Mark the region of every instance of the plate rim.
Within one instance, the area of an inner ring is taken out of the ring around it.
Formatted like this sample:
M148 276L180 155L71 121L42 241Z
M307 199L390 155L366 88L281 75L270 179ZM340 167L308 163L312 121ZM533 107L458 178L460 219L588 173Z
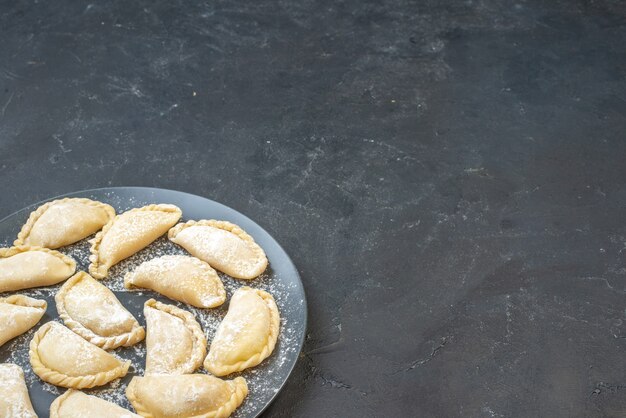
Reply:
M303 350L308 328L308 305L305 288L299 271L289 254L277 240L261 225L236 209L214 200L203 196L183 191L157 187L131 186L109 186L75 191L58 195L44 199L21 208L0 219L1 224L10 218L26 211L30 211L34 208L51 201L76 195L96 192L101 191L112 191L124 189L136 189L171 192L191 196L204 199L233 211L247 220L258 226L263 232L268 235L286 256L297 276L297 285L303 296L302 302L303 312L303 332L301 336L298 340L298 352L295 360L289 368L287 376L263 408L256 414L255 418L260 417L263 413L275 400L281 392L292 374Z

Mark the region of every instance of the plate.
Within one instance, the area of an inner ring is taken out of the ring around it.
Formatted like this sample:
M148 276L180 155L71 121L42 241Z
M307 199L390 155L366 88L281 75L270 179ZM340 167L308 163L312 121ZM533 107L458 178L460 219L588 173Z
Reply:
M129 291L123 287L123 274L147 259L166 254L185 254L184 250L162 237L147 248L112 268L109 277L101 282L113 291L125 307L144 325L143 305L150 297L188 310L195 314L210 342L219 323L227 311L228 302L234 290L246 285L267 290L274 296L281 315L281 330L276 348L270 357L254 368L227 377L243 376L249 383L249 395L231 417L246 418L258 417L277 395L287 380L297 360L302 347L306 330L307 311L305 294L298 272L287 254L270 234L253 221L231 208L206 198L186 193L164 189L137 187L119 187L81 191L49 199L45 201L66 197L85 197L110 204L120 213L129 209L153 203L169 203L180 207L183 212L183 220L213 219L226 220L239 225L265 250L270 266L260 277L250 281L236 280L220 273L228 294L227 302L223 306L213 309L199 309L173 301L149 290ZM39 417L48 417L50 403L65 390L43 382L33 372L28 359L28 346L33 334L43 323L53 320L59 320L53 297L61 284L53 286L7 293L0 296L18 293L48 301L47 312L38 325L25 334L10 341L0 348L0 363L11 362L22 366L33 405ZM124 394L125 389L133 375L142 375L145 362L145 340L134 346L112 350L117 355L134 363L128 375L103 387L84 392L98 396L132 410ZM34 204L0 220L0 246L10 246L31 212L46 201ZM77 270L88 271L89 238L58 250L73 257L77 263ZM206 373L202 368L198 373Z

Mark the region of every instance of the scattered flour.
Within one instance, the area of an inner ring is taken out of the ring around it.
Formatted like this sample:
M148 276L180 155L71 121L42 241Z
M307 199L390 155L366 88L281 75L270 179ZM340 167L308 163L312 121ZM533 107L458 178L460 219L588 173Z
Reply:
M235 290L242 286L250 286L268 291L275 299L281 313L281 332L274 353L257 367L229 376L230 379L240 375L247 380L250 394L233 416L237 418L255 416L275 395L285 380L292 362L297 355L299 340L298 329L303 324L294 324L286 322L285 317L288 312L294 312L303 301L294 299L294 289L275 275L270 266L261 276L251 281L234 279L219 272L227 293L227 301L220 307L213 309L202 309L189 306L166 298L149 290L126 290L123 283L124 275L145 261L168 254L187 254L182 248L172 243L165 237L161 237L150 246L110 269L109 277L100 282L115 293L125 307L145 326L143 311L143 303L151 297L163 302L176 305L193 313L204 331L210 344L217 328L227 311L230 298ZM125 395L125 390L133 375L143 375L145 362L145 340L133 346L118 348L112 352L121 358L131 360L132 364L129 374L125 378L116 380L100 388L86 390L87 393L112 402L128 409L132 409ZM0 349L0 363L15 363L23 368L26 381L33 397L39 392L47 392L51 398L62 394L64 389L42 382L33 372L28 359L28 346L37 327L9 342ZM48 310L41 323L53 320L61 322L56 311L54 297L61 284L50 287L24 290L18 293L38 299L45 299L48 303ZM90 245L87 239L59 250L75 259L77 263L77 270L88 271L90 249ZM131 198L123 201L114 194L110 194L107 202L121 211L147 204ZM203 368L196 373L207 373ZM0 236L8 243L10 238Z

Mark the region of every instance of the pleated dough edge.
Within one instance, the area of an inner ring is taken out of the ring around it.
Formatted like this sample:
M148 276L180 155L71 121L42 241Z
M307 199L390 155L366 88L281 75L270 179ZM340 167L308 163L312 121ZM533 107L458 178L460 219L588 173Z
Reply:
M89 241L92 244L90 248L91 254L89 258L90 263L89 268L89 272L95 279L102 279L107 277L109 268L102 265L100 265L99 254L99 247L103 238L118 218L122 215L128 213L142 211L152 211L156 210L171 213L177 212L182 217L182 213L181 209L174 205L170 204L151 204L138 208L134 208L117 215L106 224L104 226L101 231L99 231L93 239Z
M15 246L22 245L28 237L32 229L41 216L52 206L60 203L64 203L69 201L73 201L91 206L100 207L106 211L110 222L116 215L114 208L107 204L86 198L62 198L64 199L59 199L48 202L38 207L35 211L31 212L27 221L22 227L14 243Z
M104 385L115 379L126 375L131 364L130 360L127 360L117 367L111 370L93 375L75 376L70 376L49 368L42 363L38 351L38 347L41 340L50 329L53 322L48 322L40 327L34 335L29 347L29 357L33 372L43 380L54 385L68 388L79 389L90 388Z
M194 367L184 374L188 374L192 373L200 367L207 353L207 341L201 327L193 314L175 306L166 304L159 302L154 299L150 299L144 303L144 307L148 306L154 309L160 310L181 319L186 327L191 331L194 342L193 350L189 359L189 367Z
M72 318L66 310L64 303L64 298L72 287L88 275L86 272L80 271L66 281L61 287L55 297L56 307L60 317L68 328L89 342L105 350L113 349L122 346L131 346L141 341L145 338L145 330L134 317L133 329L129 332L115 336L107 337L99 335Z
M248 388L246 380L242 377L237 377L234 379L226 382L234 386L234 390L229 400L225 403L216 411L200 415L196 415L189 418L227 418L239 407L248 393ZM140 399L135 394L136 379L133 377L126 390L126 395L127 397L138 414L145 418L154 418L155 416L151 412L146 409Z
M266 270L268 263L267 257L263 249L256 242L252 236L245 232L242 228L237 225L227 221L222 221L211 219L209 220L202 220L196 221L192 220L182 223L177 224L168 231L168 239L173 242L173 241L180 232L189 227L194 226L209 226L227 231L234 234L244 241L252 244L252 248L258 260L256 268L260 271L256 276L248 278L239 278L237 279L251 280L257 277Z
M210 363L207 355L203 364L204 368L215 376L225 376L229 374L245 370L245 369L256 366L271 355L277 342L280 329L280 314L273 296L267 292L260 289L255 289L247 287L243 287L239 289L249 289L255 291L264 301L267 305L270 312L270 333L267 341L263 349L258 353L246 360L241 361L232 365L226 365Z

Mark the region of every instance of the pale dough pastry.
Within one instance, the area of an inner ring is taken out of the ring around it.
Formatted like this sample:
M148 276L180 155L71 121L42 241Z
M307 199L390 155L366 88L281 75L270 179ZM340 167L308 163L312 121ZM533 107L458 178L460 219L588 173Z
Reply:
M84 272L79 272L64 283L55 297L57 311L67 327L88 341L106 350L124 346L131 346L145 338L145 330L139 324L132 314L126 310L111 290Z
M131 289L137 287L150 289L160 293L172 299L183 302L199 308L212 308L223 304L226 298L226 294L223 284L215 270L207 263L194 257L179 255L167 255L144 262L133 271L127 273L124 279L125 288Z
M46 301L35 299L21 295L13 295L6 298L0 298L0 346L27 331L37 324L46 311L47 305Z
M219 326L210 347L209 353L204 362L204 367L214 375L221 376L240 371L257 365L271 354L274 349L278 337L280 322L279 312L273 297L268 293L262 290L243 287L235 292L231 298L228 312Z
M23 371L18 365L6 363L0 365L0 417L7 418L38 418L33 409L25 382Z
M76 264L73 259L59 252L45 248L29 246L17 246L9 248L0 248L0 293L35 287L48 286L56 284L70 277L75 272Z
M77 389L90 388L104 385L115 379L126 375L130 366L130 361L122 361L98 347L88 342L61 324L54 322L48 322L38 329L30 344L29 358L33 371L43 380L54 385Z
M33 245L53 249L65 246L81 240L93 234L99 230L115 216L115 210L109 205L96 201L84 198L66 198L46 203L31 213L29 218L19 233L13 245Z
M101 279L107 276L109 268L121 261L131 256L146 247L162 235L178 221L183 214L177 206L166 204L153 204L144 207L132 209L117 216L104 226L91 242L92 242L89 271L94 278Z
M202 220L181 223L169 230L168 236L171 241L183 247L193 255L209 263L212 267L238 279L253 279L265 271L268 261L263 249L255 242L253 238L238 226L226 221Z
M137 412L145 418L227 418L242 403L248 392L247 384L244 378L240 377L227 381L209 375L197 374L187 374L185 375L170 376L164 375L156 376L134 377L126 390L126 395Z
M50 418L82 418L86 417L93 418L140 418L140 416L129 411L113 403L104 400L95 396L88 395L78 390L68 389L64 394L56 398L52 403L50 407Z
M175 306L161 303L151 299L144 304L144 314L147 325L146 348L146 361L145 374L181 374L192 373L202 364L202 360L206 354L207 341L200 326L192 314Z

